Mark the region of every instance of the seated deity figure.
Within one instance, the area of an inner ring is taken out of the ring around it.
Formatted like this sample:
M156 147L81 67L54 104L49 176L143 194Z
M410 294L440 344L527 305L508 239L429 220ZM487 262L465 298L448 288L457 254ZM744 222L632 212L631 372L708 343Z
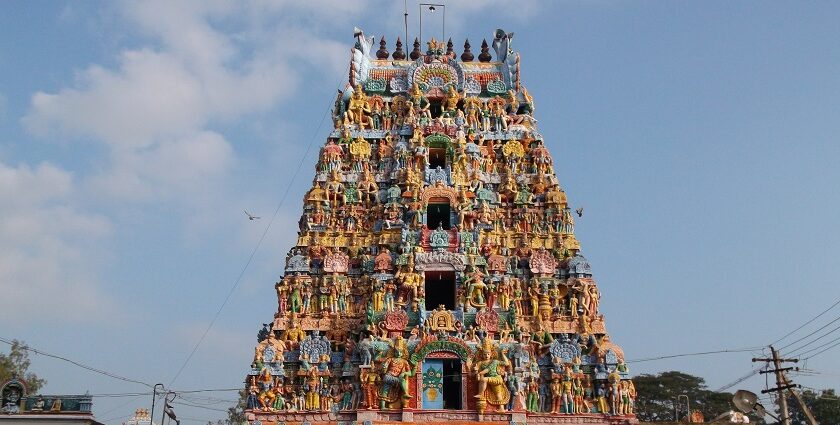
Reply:
M504 376L511 363L507 357L507 349L503 349L497 356L497 349L489 338L485 338L480 347L477 353L477 361L473 368L476 378L478 386L477 391L474 397L479 400L478 407L479 413L483 413L487 403L499 408L507 404L510 397L510 393L505 384Z
M364 92L361 86L357 84L354 89L353 94L351 95L345 116L344 123L345 125L354 124L358 125L361 130L372 124L369 114L371 113L371 108L369 100L367 96Z

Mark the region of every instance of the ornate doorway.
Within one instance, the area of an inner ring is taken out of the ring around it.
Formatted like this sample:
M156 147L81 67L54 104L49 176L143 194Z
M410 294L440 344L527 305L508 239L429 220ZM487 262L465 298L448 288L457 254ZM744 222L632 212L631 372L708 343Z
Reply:
M429 410L462 410L462 368L460 359L454 358L428 358L423 361L422 376L422 408Z

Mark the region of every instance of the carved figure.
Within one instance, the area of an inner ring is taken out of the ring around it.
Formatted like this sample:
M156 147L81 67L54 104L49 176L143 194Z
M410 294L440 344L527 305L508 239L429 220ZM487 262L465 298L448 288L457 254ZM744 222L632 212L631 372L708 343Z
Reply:
M507 404L510 397L510 393L505 384L504 377L506 369L510 366L510 362L506 356L508 350L503 348L497 356L497 349L489 339L485 339L477 353L477 361L473 368L477 382L477 390L475 396L479 413L483 414L487 404L498 407Z
M391 350L389 356L383 363L382 387L379 395L380 399L380 409L385 409L390 405L395 404L403 408L412 397L408 385L408 378L415 375L414 369L410 362L407 360L408 354L405 347L405 342L402 337L397 337Z

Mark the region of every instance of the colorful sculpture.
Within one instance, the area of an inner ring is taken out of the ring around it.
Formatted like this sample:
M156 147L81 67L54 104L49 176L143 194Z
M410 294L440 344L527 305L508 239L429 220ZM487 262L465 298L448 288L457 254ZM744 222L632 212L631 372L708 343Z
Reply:
M573 209L555 174L550 146L536 127L533 98L521 84L519 54L509 48L513 34L498 30L493 35L494 60L486 40L476 63L472 54L456 55L449 44L432 40L425 55L418 39L408 61L400 47L391 61L383 38L375 58L370 56L373 39L357 29L348 85L337 96L333 113L334 126L320 152L311 189L306 194L296 242L286 259L285 272L270 295L278 301L273 321L260 332L247 382L247 418L251 425L258 423L439 421L443 418L461 423L485 419L495 422L553 423L560 414L566 424L586 416L586 424L634 425L635 388L629 379L622 349L609 340L600 306L600 292L574 233Z

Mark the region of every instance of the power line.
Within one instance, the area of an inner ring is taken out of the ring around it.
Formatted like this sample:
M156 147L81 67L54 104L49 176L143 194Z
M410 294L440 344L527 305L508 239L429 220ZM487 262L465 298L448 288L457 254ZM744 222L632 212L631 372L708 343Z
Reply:
M147 383L115 374L104 370L92 367L59 355L51 354L41 350L35 349L24 344L17 343L20 348L33 353L67 362L84 369L116 379L124 381L143 385L152 388L153 386ZM10 341L4 338L0 338L0 342L1 342L14 346L16 342L15 340Z
M756 368L743 376L728 384L716 390L715 392L719 393L724 391L742 382L759 373L762 368Z
M835 307L835 306L840 305L840 298L837 301L825 310L792 331L768 345L774 345L803 328L817 319Z
M834 339L820 345L804 351L800 352L796 355L796 357L800 357L804 355L817 350L838 341L840 341L840 337L838 337Z
M627 363L638 363L659 360L682 357L686 357L706 355L714 354L727 353L732 353L749 352L754 351L759 347L749 347L751 348L733 349L729 349L710 351L678 354L647 358L628 360Z
M184 405L187 406L191 407L204 409L214 411L222 412L226 413L229 411L226 409L221 409L204 406L183 401L173 401L172 404Z
M807 360L812 358L829 350L839 345L840 345L840 342L838 342L820 351L805 358L804 360Z
M275 220L288 194L308 155L330 109L329 106L322 116L321 120L312 137L303 157L293 175L271 218L267 224L263 232L245 264L210 323L189 354L175 375L170 382L169 387L175 382L188 364L204 340L233 294L251 263L253 259L263 242L272 224Z
M173 390L173 392L175 392L179 394L200 393L205 392L217 392L236 391L240 391L243 389L241 388L225 388L221 389L209 389L187 390Z
M830 325L838 321L840 321L840 316L838 316L838 317L816 330L803 337L796 340L778 349L782 350L803 340L815 334L824 329ZM790 350L791 351L795 351L799 349L797 347L796 349Z

